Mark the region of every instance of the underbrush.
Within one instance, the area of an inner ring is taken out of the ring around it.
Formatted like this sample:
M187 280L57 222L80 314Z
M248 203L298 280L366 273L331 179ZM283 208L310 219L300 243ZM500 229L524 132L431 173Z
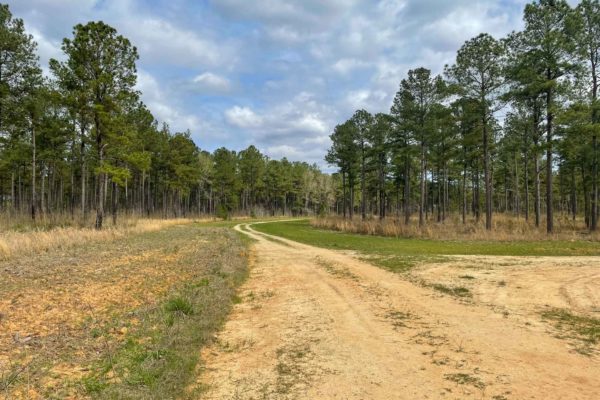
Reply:
M392 217L384 220L374 219L362 220L356 217L352 220L339 217L326 217L313 220L311 224L317 228L350 233L401 238L412 238L446 240L522 241L559 240L567 241L574 240L600 241L600 233L591 233L586 229L583 221L562 217L557 218L555 222L555 233L549 235L546 231L544 221L538 229L533 222L510 215L496 214L493 220L493 229L489 231L485 229L484 221L477 222L473 220L463 224L459 217L454 215L440 223L428 221L423 227L418 227L418 222L414 218L409 225Z

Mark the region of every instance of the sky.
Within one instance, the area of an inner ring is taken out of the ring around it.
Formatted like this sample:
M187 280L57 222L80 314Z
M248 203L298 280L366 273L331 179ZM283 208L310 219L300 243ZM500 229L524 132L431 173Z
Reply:
M60 48L62 39L71 36L74 24L97 20L106 22L132 41L139 53L137 88L142 92L142 99L159 121L168 123L172 131L191 131L193 139L201 149L212 151L222 146L239 151L252 143L270 157L315 163L328 170L323 158L330 145L329 136L335 125L348 119L355 110L363 108L373 113L389 111L394 95L408 70L423 66L441 74L445 64L453 63L456 52L465 41L485 31L498 38L522 27L522 11L527 0L160 0L8 0L9 7L15 16L24 19L27 31L37 40L41 64L46 72L49 58L65 59Z

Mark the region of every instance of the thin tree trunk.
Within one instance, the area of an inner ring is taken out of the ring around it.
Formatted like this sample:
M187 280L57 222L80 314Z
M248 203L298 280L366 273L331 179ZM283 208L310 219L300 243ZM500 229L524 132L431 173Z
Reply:
M97 230L101 230L103 225L104 214L104 210L106 187L106 177L103 172L98 175L97 180L98 191L96 209L96 218L95 227ZM101 166L104 158L104 153L103 148L99 144L99 160Z
M424 213L425 211L425 202L426 198L425 187L426 186L425 181L425 146L424 139L422 139L421 144L421 148L420 171L420 193L419 216L419 225L420 227L424 225L425 219Z
M521 216L520 215L520 191L519 182L518 159L518 155L515 151L515 176L514 174L515 181L514 186L515 184L515 192L514 197L515 195L514 206L514 211L517 217Z
M467 203L467 165L466 160L463 166L463 170L462 191L462 223L466 225Z
M46 195L45 197L46 189L46 177L45 175L43 165L41 169L40 167L41 173L41 191L40 195L41 205L41 211L42 213L46 213Z
M364 144L361 147L361 153L362 151L361 158L361 216L362 220L366 220L366 190L365 192L366 168L365 164L366 162L366 158Z
M572 220L574 221L576 220L577 212L577 190L576 185L575 168L571 168L571 206Z
M553 97L552 89L548 89L546 100L547 109L546 122L547 147L546 156L547 161L546 170L546 206L547 219L546 224L548 233L552 233L554 229L553 220L553 173L552 169L553 151L553 147L552 143L553 139L553 122L554 116L552 108L553 102ZM550 76L548 76L548 80L550 80Z
M32 120L31 132L32 138L32 184L31 207L31 216L34 223L36 219L37 192L36 194L36 174L37 176L36 169L36 136L35 131Z
M347 217L347 195L346 190L347 192L346 183L346 173L342 171L342 176L343 196L342 202L343 212L343 218L346 219Z
M489 144L488 130L486 118L484 118L483 123L483 140L484 162L484 180L485 184L486 222L486 229L491 231L492 227L492 189L490 167Z
M118 204L119 196L119 194L118 185L113 181L112 184L112 222L115 227L117 223Z
M597 137L594 133L592 140L593 161L592 176L592 183L591 216L591 220L590 231L597 231L598 207L598 172L597 149Z
M541 174L539 163L539 157L536 153L534 160L535 183L534 192L534 198L535 226L538 227L540 226L541 212L541 206L540 185L541 187L540 180L540 172Z
M529 200L529 172L528 159L528 155L526 152L524 155L524 175L525 207L525 220L529 222L529 207L530 209Z
M405 157L404 176L404 195L403 202L404 202L403 206L404 210L404 221L407 226L410 222L411 215L410 188L410 161L408 157Z

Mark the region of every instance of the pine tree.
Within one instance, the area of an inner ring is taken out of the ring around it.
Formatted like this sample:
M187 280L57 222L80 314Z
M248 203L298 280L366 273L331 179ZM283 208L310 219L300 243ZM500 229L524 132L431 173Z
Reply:
M138 58L137 50L126 38L118 34L116 30L102 22L90 22L85 25L76 25L73 32L73 39L64 39L62 48L68 58L65 63L52 62L55 71L60 71L59 77L65 81L65 86L74 87L76 92L75 98L80 100L91 115L91 120L93 125L92 138L98 165L96 169L97 194L96 205L96 229L102 229L104 214L104 201L107 190L107 178L114 169L107 163L106 156L111 144L113 128L117 121L116 117L122 110L126 104L136 101L136 93L134 89L137 77L135 64Z
M465 43L457 53L456 64L446 69L446 73L455 83L461 95L478 102L480 119L480 128L482 135L482 145L485 189L486 229L492 230L493 193L491 171L490 144L490 127L504 83L503 65L505 52L503 44L487 34L481 34Z

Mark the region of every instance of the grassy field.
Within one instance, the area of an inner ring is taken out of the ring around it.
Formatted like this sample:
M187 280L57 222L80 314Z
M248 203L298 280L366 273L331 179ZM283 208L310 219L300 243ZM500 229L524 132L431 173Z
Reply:
M119 235L113 240L92 238L79 244L14 256L9 260L0 262L0 390L0 397L20 399L57 398L171 399L193 394L184 391L197 372L201 348L210 341L221 326L233 304L238 301L236 289L247 275L247 238L217 224L181 223L146 232Z
M328 230L320 229L313 227L308 220L296 220L297 221L275 222L252 225L253 229L270 234L307 244L331 249L356 251L381 266L397 272L406 271L417 263L425 261L432 262L445 260L443 256L450 255L528 256L585 256L600 255L600 245L594 242L582 241L500 241L455 240L409 239L351 234Z

